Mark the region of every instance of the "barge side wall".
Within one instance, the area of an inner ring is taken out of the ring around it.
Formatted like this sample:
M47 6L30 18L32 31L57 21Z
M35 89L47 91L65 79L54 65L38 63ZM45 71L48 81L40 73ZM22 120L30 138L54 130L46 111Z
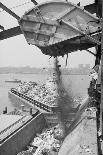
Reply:
M40 114L34 118L20 129L10 137L7 139L1 144L0 145L0 155L16 155L16 154L24 149L25 149L25 148L33 139L36 135L36 133L38 133L42 132L43 129L46 128L46 122L44 117L43 114Z
M35 108L35 106L31 103L28 101L27 101L24 99L16 95L9 91L8 94L8 96L11 102L14 103L15 103L16 106L19 107L22 105L26 106L28 108L32 108L30 107Z

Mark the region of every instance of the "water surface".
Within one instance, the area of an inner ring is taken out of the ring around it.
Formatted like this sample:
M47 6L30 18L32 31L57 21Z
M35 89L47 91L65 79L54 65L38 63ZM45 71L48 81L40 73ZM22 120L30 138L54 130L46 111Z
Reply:
M8 112L12 111L15 107L15 104L12 104L8 98L8 91L13 87L15 87L19 84L13 83L8 83L4 81L6 80L19 79L25 81L35 81L41 83L45 82L46 80L50 75L44 74L40 75L42 74L0 74L0 113L2 113L2 112L7 105L8 111ZM89 85L90 77L87 75L62 75L63 79L63 83L65 88L69 94L71 94L73 98L78 99L82 99L80 98L84 99L87 95L87 89Z

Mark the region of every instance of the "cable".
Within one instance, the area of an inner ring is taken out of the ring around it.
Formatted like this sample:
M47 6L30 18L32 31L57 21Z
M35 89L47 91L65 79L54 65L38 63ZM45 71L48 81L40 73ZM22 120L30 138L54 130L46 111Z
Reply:
M27 2L21 4L13 7L11 8L8 9L12 9L11 10L22 6L27 4L31 3L31 1L27 1ZM0 10L0 13L4 11L6 10L2 10L1 12Z

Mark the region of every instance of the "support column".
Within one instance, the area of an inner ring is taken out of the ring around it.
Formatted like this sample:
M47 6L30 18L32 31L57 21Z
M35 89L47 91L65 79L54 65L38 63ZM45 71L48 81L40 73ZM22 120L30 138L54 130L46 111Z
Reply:
M1 8L11 15L12 16L18 20L21 18L12 11L0 2L0 8Z
M102 29L101 42L101 98L100 111L100 127L102 134L102 140L103 138L103 0L102 2L102 19L101 23Z

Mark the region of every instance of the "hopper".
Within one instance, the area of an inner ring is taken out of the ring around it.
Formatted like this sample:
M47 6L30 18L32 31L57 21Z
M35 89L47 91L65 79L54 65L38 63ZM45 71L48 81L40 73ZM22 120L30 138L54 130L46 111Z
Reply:
M53 57L60 56L64 56L64 55L77 50L84 50L94 46L98 44L98 45L102 44L100 42L101 28L100 24L99 19L88 12L84 10L84 8L78 6L66 1L51 1L37 5L33 8L24 14L19 21L20 26L23 33L28 43L36 46L40 48L42 52L46 55L55 56Z

